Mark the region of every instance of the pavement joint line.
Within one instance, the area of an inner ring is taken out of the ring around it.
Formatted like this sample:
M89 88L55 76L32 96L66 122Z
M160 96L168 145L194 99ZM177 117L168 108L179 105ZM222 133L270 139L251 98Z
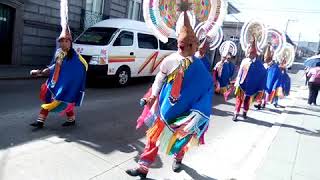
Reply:
M295 163L297 160L297 158L299 150L301 138L302 134L297 133L300 134L298 136L300 137L298 139L296 151L294 161L292 165L291 170L290 176L291 180L293 179L293 174L296 163Z
M252 154L248 159L244 165L240 170L236 170L235 173L236 177L238 176L237 180L238 179L242 179L246 180L251 179L255 179L257 169L261 166L264 161L269 150L281 127L282 127L281 124L283 124L287 118L289 111L287 106L282 112L280 116L277 121L275 121L273 126L265 134L262 141L258 144L255 147ZM300 90L296 91L298 92L292 94L291 96L294 97L288 102L292 101L293 102L287 104L293 104L297 101L299 96L298 96L294 94L298 94ZM249 172L251 173L246 173Z
M93 177L88 179L89 180L91 180L104 174L116 168L119 168L121 170L126 171L119 166L121 165L135 158L136 157L131 157L133 158L130 158L118 164L113 166L110 168L98 174Z
M23 146L30 143L34 143L36 141L44 141L50 143L50 145L46 145L46 146L33 149L31 152L23 152L19 153L13 157L10 157L10 159L15 159L25 155L34 153L39 150L44 150L50 148L52 148L48 146L56 145L58 145L51 142L47 141L44 139L37 139L37 140L26 143L20 144L16 146L10 147L10 148L5 150L6 152L7 150L9 154L10 152L13 148L17 148L19 146ZM68 142L62 142L64 143L59 143L61 144L66 143Z
M114 169L118 167L119 169L123 170L123 169L119 167L121 165L135 158L135 156L134 156L130 158L129 158L126 160L118 164L114 165L108 169L98 174L91 178L88 179L90 180L103 174ZM112 163L101 157L95 154L90 152L84 148L83 148L80 146L74 146L77 148L98 158L108 163L108 164L112 164Z
M257 167L253 172L254 172L252 178L254 178L256 174L255 174L257 169L260 168L266 157L267 153L269 150L272 144L272 143L276 137L277 134L280 129L282 124L287 118L289 111L290 107L286 107L282 114L281 113L282 118L278 118L282 120L280 121L276 121L275 124L277 126L274 126L270 129L274 128L273 133L274 137L273 137L271 142L265 152L263 157L261 159ZM298 101L299 95L298 95L300 91L303 91L303 89L299 89L299 87L295 87L299 90L295 93L292 93L292 100L291 98L292 103L290 104L294 104ZM299 138L299 140L301 136L300 134Z
M112 163L101 157L89 151L84 148L80 147L82 146L72 145L73 146L74 146L78 149L92 155L97 158L104 161L105 162L109 164L113 164ZM76 143L75 141L74 143Z

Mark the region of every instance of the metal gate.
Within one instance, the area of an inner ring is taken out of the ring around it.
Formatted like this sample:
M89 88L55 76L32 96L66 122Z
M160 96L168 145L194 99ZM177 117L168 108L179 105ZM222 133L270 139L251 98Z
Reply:
M14 19L15 10L12 8L3 4L0 4L0 53L0 64L11 64L12 45L13 35L13 29Z

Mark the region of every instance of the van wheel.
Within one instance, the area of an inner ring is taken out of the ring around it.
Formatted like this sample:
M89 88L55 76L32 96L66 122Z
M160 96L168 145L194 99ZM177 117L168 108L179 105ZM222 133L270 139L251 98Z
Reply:
M125 68L121 68L117 71L116 76L116 82L118 86L123 87L128 85L130 78L130 72L129 68L123 67Z

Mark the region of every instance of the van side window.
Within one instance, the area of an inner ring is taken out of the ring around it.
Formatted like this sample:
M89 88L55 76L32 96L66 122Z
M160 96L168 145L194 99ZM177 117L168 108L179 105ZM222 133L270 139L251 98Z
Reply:
M164 43L160 41L160 49L163 50L175 50L179 49L177 47L177 40L173 38L169 38L167 43Z
M138 46L139 48L150 49L158 49L158 41L156 37L152 35L138 33Z
M133 44L133 39L134 35L133 32L126 31L122 31L118 36L114 43L113 42L113 46L132 46Z

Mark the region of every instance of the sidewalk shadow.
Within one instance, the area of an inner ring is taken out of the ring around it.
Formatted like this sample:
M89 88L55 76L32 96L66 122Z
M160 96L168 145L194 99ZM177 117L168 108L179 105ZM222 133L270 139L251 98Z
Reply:
M299 97L299 99L304 100L307 102L308 102L308 98L304 97Z
M309 116L320 117L320 116L313 114L305 113L294 111L288 111L288 114L295 115L305 115Z
M290 128L295 129L298 131L309 133L313 132L313 131L300 127L286 124L280 123L275 123L274 126L278 126L286 128Z
M247 123L254 124L261 126L269 127L269 128L273 126L274 124L269 122L258 120L257 120L253 118L248 117L248 118L243 120L239 119L238 122L243 122Z
M306 107L300 106L287 106L290 108L298 109L302 109L310 111L319 112L320 110L320 106L316 106L313 108Z
M316 137L320 137L320 130L315 130L315 132L313 131L308 132L302 131L296 131L299 133L304 135Z
M277 109L273 109L266 107L267 108L263 110L259 110L264 113L271 114L270 112L277 113L275 114L280 114L284 111L278 110L281 108ZM282 109L284 109L283 107Z
M192 179L197 180L217 180L217 179L209 177L208 176L199 174L197 171L190 167L184 164L183 163L182 170L185 171Z
M232 117L234 113L233 113L229 111L224 111L216 108L212 108L212 114L215 116L225 116L223 117L227 116L231 116Z
M270 128L273 126L279 126L285 128L290 128L294 129L298 131L309 133L312 133L313 131L300 127L287 124L281 123L272 123L264 121L258 120L248 117L248 119L244 120L239 120L237 121L242 122L254 124L261 126L264 126Z
M212 106L214 107L221 104L233 106L236 104L230 102L230 100L231 100L235 97L231 97L227 100L229 101L225 101L223 96L222 95L218 95L214 94L213 99Z

